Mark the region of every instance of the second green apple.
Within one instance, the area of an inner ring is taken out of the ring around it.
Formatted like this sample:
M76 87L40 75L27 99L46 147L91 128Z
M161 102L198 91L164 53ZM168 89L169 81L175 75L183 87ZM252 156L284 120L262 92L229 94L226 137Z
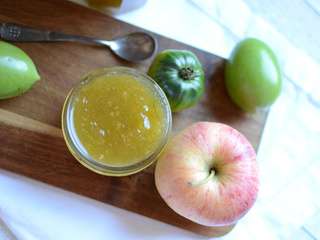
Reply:
M270 106L277 98L281 91L282 79L279 65L275 55L269 46L268 46L263 42L257 39L249 38L238 43L227 62L225 72L225 81L227 90L232 100L242 109L249 112L253 112L257 108Z

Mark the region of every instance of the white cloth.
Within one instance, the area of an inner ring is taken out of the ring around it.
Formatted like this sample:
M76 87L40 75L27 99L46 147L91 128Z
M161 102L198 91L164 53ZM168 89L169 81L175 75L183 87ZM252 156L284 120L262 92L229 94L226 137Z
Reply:
M120 19L219 55L227 57L237 41L248 36L260 38L268 43L278 55L285 77L282 94L271 109L264 132L258 155L261 174L261 189L258 200L254 207L238 224L234 230L221 239L240 239L253 240L290 239L309 240L320 238L320 127L320 65L320 33L317 29L320 22L320 2L316 0L272 0L268 1L240 0L149 0L145 6L137 10L117 16ZM0 170L0 215L18 238L23 240L90 239L97 240L116 239L202 239L202 237L166 224L89 199ZM72 0L83 4L83 0Z

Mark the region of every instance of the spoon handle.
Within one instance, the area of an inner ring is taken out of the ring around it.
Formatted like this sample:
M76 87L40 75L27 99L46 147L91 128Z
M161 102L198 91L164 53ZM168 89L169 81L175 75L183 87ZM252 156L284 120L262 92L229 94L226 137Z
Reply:
M0 26L0 38L4 40L15 42L61 42L65 41L78 42L89 44L110 45L109 41L97 39L92 38L83 36L71 35L63 33L43 30L36 29L15 24L11 23L2 23Z

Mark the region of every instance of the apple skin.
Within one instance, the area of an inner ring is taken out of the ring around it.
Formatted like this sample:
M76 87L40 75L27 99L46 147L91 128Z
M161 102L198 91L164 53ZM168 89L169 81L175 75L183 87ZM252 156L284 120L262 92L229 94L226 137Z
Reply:
M207 226L219 226L230 225L236 222L247 213L254 203L256 199L259 185L258 170L256 159L256 154L251 144L241 133L229 126L223 124L210 122L197 122L184 130L172 139L158 160L155 171L155 180L156 186L161 196L171 209L188 219L199 224ZM211 171L213 168L215 172Z

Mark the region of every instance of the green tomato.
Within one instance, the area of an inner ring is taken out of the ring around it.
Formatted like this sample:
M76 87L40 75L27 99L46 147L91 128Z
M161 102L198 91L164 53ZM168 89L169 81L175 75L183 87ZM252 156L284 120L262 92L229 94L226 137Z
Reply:
M281 91L282 80L281 75L280 68L275 55L271 49L263 42L257 39L250 38L244 40L237 44L231 55L230 59L227 62L225 70L225 82L228 93L233 101L244 110L250 112L254 111L258 107L265 107L271 105L278 97Z
M36 81L40 79L39 75L34 64L27 54L20 49L6 42L0 41L0 99L4 99L9 98L20 95L29 89Z
M205 78L201 63L198 59L192 52L184 50L164 50L157 55L150 67L148 73L160 86L165 93L169 101L172 111L175 112L191 107L199 101L204 92Z

